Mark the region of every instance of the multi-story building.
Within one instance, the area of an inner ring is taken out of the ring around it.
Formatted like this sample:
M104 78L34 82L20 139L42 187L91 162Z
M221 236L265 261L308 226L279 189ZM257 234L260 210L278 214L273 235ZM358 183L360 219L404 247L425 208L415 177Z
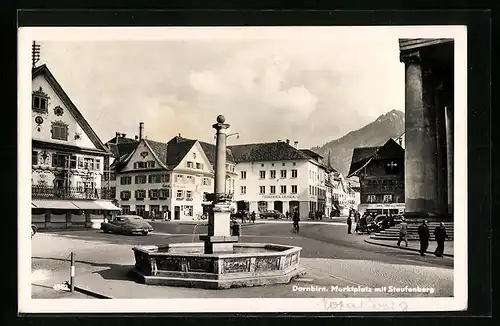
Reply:
M340 216L348 215L350 209L357 209L359 204L359 192L356 191L344 177L341 173L335 172L333 180L333 200L335 208L340 211Z
M128 213L140 215L144 217L160 217L166 212L169 217L176 220L189 220L201 217L203 210L202 204L205 193L213 193L213 185L215 157L215 145L190 139L183 138L179 135L166 143L145 139L139 139L134 149L116 164L116 190L117 198L123 211ZM227 156L227 192L233 192L235 172L235 165L229 150Z
M116 165L120 162L124 160L137 146L139 137L137 135L135 139L127 138L125 133L116 132L116 136L107 142L106 145L112 154L109 158L105 159L104 164L104 173L102 181L102 186L110 191L112 197L115 203L119 205L119 201L117 200L116 187Z
M39 229L50 228L83 227L98 226L106 214L120 209L111 203L111 197L106 188L102 188L101 180L104 173L104 162L111 154L103 143L51 73L46 64L32 69L32 221Z
M348 177L354 176L358 176L360 185L360 202L358 209L361 213L366 212L399 214L403 212L405 208L404 197L404 149L393 139L389 139L383 146L377 147L354 148L350 169Z
M326 203L325 179L322 164L318 161L319 157L316 153L305 150L300 150L286 142L279 141L272 143L261 143L230 146L229 148L235 160L237 174L234 197L236 201L249 202L250 210L257 212L274 209L284 213L299 209L301 219L307 218L310 212L314 211Z

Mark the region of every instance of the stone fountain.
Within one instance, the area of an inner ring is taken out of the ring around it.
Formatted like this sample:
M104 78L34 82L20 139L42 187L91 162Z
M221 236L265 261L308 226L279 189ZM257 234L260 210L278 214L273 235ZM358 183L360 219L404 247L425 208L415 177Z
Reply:
M194 243L179 243L154 246L138 246L133 248L135 259L135 266L133 271L144 284L173 286L194 287L213 289L287 283L305 273L299 265L301 248L293 246L265 243L239 243L239 236L232 236L230 230L231 199L226 193L225 189L226 169L226 143L227 137L226 130L231 126L225 123L225 116L219 115L213 127L216 131L216 151L214 193L207 196L207 200L211 202L208 221L208 234L200 236L200 242Z

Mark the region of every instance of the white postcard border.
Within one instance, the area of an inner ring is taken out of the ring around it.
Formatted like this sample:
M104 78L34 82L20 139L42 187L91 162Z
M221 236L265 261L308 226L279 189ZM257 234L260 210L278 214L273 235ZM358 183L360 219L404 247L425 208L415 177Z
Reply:
M406 311L452 311L465 310L467 306L467 158L467 35L465 26L448 26L358 26L328 27L23 27L18 30L18 209L18 308L20 313L57 313L70 312L74 313L119 312L127 313L140 312L177 312L181 313L208 312L338 312L344 311L357 312L365 311L392 312L401 311L406 304ZM29 235L31 209L30 169L31 129L30 101L31 85L31 45L33 41L80 40L104 41L129 40L159 40L192 38L203 39L227 39L242 38L267 39L292 37L298 41L309 35L313 28L315 37L331 37L344 30L355 31L374 39L374 29L401 38L455 38L455 93L454 180L454 298L379 298L279 299L115 299L111 300L51 299L31 299L31 262L31 241Z

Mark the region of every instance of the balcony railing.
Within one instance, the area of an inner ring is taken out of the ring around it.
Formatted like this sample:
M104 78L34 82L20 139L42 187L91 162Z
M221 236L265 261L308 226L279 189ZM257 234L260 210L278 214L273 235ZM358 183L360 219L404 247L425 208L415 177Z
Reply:
M100 188L86 189L74 187L60 188L56 188L40 186L32 186L32 198L61 199L87 199L91 200L100 199L105 199L107 200L114 199L116 193L110 189L104 188Z

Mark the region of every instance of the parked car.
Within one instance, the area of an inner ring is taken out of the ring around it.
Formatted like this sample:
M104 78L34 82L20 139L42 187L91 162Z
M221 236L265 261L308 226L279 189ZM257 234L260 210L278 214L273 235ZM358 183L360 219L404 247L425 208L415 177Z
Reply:
M281 219L285 217L283 213L282 213L277 210L269 210L267 211L263 211L259 213L261 219L273 218L276 219Z
M153 231L153 227L140 216L136 215L118 215L108 222L101 223L101 229L105 233L109 233L109 232L125 234L141 233L146 236L149 232Z
M249 212L244 210L239 210L234 213L230 213L232 214L230 215L232 220L238 219L245 220L249 219Z
M33 224L31 224L31 239L37 232L37 227Z

